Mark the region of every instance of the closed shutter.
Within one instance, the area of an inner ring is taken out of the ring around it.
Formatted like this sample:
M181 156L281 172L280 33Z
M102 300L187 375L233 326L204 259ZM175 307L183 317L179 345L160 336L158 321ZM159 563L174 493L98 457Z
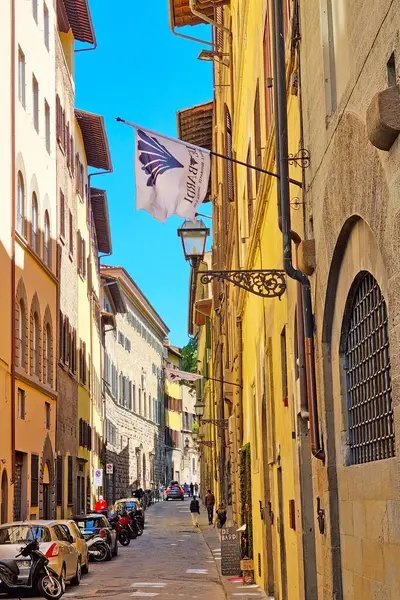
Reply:
M38 495L39 479L39 456L31 454L31 507L37 507L38 505L39 493Z
M232 125L231 116L228 108L225 104L225 146L226 156L229 158L233 158L232 135ZM233 162L227 159L226 164L227 190L228 200L233 203L234 200L234 177Z
M63 487L63 457L58 455L57 459L56 474L57 478L56 487L56 498L57 504L58 506L62 505Z
M72 456L68 456L68 488L67 499L68 505L72 505L73 503L73 458Z
M254 105L254 132L255 154L255 164L258 168L262 168L261 132L260 119L260 103L259 84L258 80L256 90ZM258 191L259 182L260 176L260 172L256 170L256 190Z

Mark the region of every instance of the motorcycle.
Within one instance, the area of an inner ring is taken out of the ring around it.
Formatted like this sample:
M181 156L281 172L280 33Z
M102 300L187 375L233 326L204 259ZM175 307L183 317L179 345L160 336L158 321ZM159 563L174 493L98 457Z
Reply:
M89 557L96 562L102 562L108 559L111 554L111 550L109 545L99 534L94 534L86 539L88 550Z
M110 517L109 521L112 527L116 532L119 543L124 546L129 546L131 537L130 532L127 528L128 527L121 522L121 518L117 515L114 517Z
M130 511L129 516L131 520L129 526L133 532L134 538L143 534L143 530L142 519L141 515L139 514L135 511Z
M12 559L4 560L0 560L0 581L11 595L17 591L34 591L48 600L58 600L64 594L65 588L65 582L50 568L48 568L49 561L45 555L39 550L39 541L35 539L21 548L19 553L16 558L22 557L31 559L31 565L28 579L26 583L21 583L19 580L20 571L16 560Z

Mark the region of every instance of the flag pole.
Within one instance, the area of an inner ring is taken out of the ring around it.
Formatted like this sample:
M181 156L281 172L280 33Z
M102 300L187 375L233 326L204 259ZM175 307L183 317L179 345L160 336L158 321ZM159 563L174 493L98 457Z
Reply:
M182 140L172 138L163 134L156 133L144 128L154 134L172 140L170 141L180 142L190 147L197 148L203 152L207 152L211 155L240 165L256 171L279 179L280 177L278 174L273 172L239 160L201 147L185 142ZM130 122L125 120L120 117L116 117L116 121L136 129L138 126ZM302 182L289 178L289 182L302 188Z

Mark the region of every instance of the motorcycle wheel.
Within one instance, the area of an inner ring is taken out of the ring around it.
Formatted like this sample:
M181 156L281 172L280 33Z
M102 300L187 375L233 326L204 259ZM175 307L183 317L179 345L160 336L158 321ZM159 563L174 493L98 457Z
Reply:
M106 560L107 560L108 556L109 553L108 548L105 544L99 544L94 547L94 549L100 554L93 554L93 560L96 562L102 562Z
M130 538L128 534L124 531L121 531L119 534L118 540L121 545L124 546L128 546L130 543Z
M60 579L56 576L52 574L46 574L39 578L37 585L38 591L40 595L49 600L58 600L63 595L64 591L62 583Z

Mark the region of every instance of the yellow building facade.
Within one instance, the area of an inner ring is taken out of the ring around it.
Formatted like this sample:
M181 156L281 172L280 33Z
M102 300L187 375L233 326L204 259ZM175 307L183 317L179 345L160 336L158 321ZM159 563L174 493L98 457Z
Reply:
M281 298L261 298L225 280L213 281L210 318L211 346L210 365L213 379L204 386L201 394L206 402L204 419L225 419L228 426L201 425L200 434L212 447L202 447L202 462L216 474L210 484L218 499L227 504L229 516L238 524L247 523L249 541L248 556L253 559L255 581L271 596L293 600L314 598L316 584L315 569L314 512L310 491L312 482L304 352L302 297L296 281L285 276L286 289ZM171 26L194 25L204 22L212 23L214 50L214 102L178 111L178 134L181 139L276 174L274 122L272 2L266 0L198 3L170 0ZM277 178L221 158L212 158L211 189L213 224L212 270L284 270ZM291 14L291 2L282 2L284 33L286 40L286 76L287 82L288 154L296 154L303 145L297 82L296 15ZM292 164L290 168L293 254L304 236L302 206L302 169ZM205 359L205 323L199 326L199 361ZM191 297L194 324L200 307L197 291ZM201 287L198 279L193 285Z

